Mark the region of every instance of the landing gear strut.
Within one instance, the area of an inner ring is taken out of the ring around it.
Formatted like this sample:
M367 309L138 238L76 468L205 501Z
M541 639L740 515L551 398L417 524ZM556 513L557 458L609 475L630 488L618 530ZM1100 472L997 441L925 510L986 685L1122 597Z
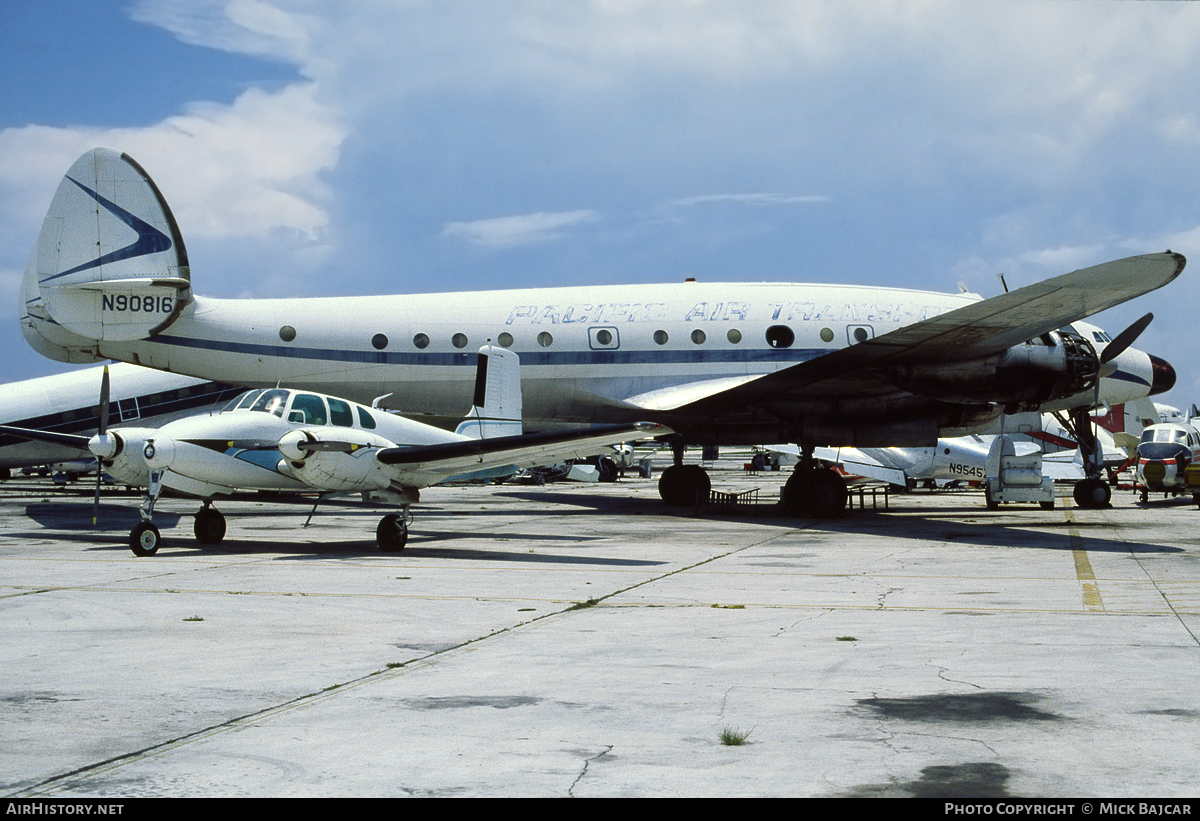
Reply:
M1075 484L1073 492L1074 501L1081 509L1101 509L1109 506L1111 498L1111 488L1103 477L1102 456L1090 415L1086 409L1072 409L1067 417L1056 413L1056 417L1075 438L1079 445L1085 478Z

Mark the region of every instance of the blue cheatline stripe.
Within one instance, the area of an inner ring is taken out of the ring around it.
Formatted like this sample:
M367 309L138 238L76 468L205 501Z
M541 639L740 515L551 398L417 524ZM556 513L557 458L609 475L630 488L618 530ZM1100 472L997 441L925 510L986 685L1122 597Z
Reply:
M792 349L645 350L615 351L518 351L522 366L639 364L742 363L776 363L791 364L810 360L832 350L796 348ZM283 358L389 365L444 366L475 366L477 352L473 350L452 353L367 351L251 343L228 340L212 340L166 335L150 337L153 343L200 350L211 350Z
M91 261L41 280L40 285L58 278L114 262L168 250L172 245L170 238L153 226L73 179L66 177L72 182L133 230L137 233L137 239L131 244L99 257Z

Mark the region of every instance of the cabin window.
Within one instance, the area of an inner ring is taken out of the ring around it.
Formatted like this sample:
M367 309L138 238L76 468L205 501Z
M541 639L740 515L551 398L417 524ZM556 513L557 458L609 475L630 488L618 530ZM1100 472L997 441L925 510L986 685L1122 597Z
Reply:
M372 338L371 342L373 347L378 350L382 350L387 347L389 341L387 336L381 333L377 333Z
M425 349L430 343L430 338L424 333L417 333L413 339L413 345L419 349Z
M468 339L466 335L460 332L461 333L455 333L451 339L453 346L460 349L465 347L468 343Z
M501 347L509 348L513 345L514 339L510 333L506 332L501 332L496 340Z
M374 418L368 410L360 406L356 406L357 409L360 427L364 429L375 429L377 426Z
M544 331L537 335L537 342L540 347L550 347L553 343L553 337L551 333Z
M831 328L823 328L820 332L820 337L822 341L827 343L832 342L834 338L834 334Z
M667 332L663 330L658 330L654 332L653 337L654 342L659 345L665 345L668 341L669 337Z
M336 426L349 427L353 427L353 414L350 405L345 401L332 397L328 399L330 414L330 423Z
M705 342L706 338L705 332L699 329L694 329L691 334L691 341L695 344L701 344Z
M769 346L773 348L787 348L791 347L795 340L795 335L790 327L782 325L775 325L769 327L766 332L765 338ZM824 330L821 337L824 338Z
M296 333L295 328L289 325L285 325L280 328L279 335L282 341L289 342L293 341L296 337Z
M742 335L739 329L730 329L727 333L727 339L732 344L739 344L742 340Z
M297 393L294 398L287 420L308 425L325 425L327 421L327 412L324 400L319 396L311 394Z

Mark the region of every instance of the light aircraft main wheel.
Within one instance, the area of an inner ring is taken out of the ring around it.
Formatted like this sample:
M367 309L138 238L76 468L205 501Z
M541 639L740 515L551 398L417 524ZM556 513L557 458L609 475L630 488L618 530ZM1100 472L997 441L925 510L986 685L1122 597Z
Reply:
M194 533L197 541L203 544L219 544L226 535L226 521L224 516L214 508L203 508L196 513L194 521Z
M382 552L397 552L403 550L406 545L408 536L407 524L403 516L396 514L388 514L382 518L377 527L377 544Z
M1091 509L1099 509L1107 507L1111 499L1111 489L1103 480L1096 478L1087 478L1076 483L1073 492L1073 497L1076 503L1080 508Z
M695 505L698 495L703 497L702 501L707 500L711 487L711 482L706 471L698 465L673 465L663 471L660 477L659 486L660 496L666 504L674 506Z
M149 522L141 522L130 533L129 541L132 552L138 557L146 557L154 555L157 551L161 542L160 533L156 526Z

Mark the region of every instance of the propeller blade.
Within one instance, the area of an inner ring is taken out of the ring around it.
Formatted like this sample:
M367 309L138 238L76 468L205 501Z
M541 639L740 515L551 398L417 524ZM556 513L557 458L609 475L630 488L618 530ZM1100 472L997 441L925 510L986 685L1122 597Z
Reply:
M98 412L99 419L98 432L101 437L107 432L109 414L110 392L110 381L109 370L106 365L103 371ZM98 527L99 504L103 470L103 461L98 455L96 468L97 474L94 498L93 513L93 528Z
M1114 338L1106 347L1100 358L1100 364L1106 364L1124 352L1142 333L1154 318L1152 313L1147 313L1128 327Z

